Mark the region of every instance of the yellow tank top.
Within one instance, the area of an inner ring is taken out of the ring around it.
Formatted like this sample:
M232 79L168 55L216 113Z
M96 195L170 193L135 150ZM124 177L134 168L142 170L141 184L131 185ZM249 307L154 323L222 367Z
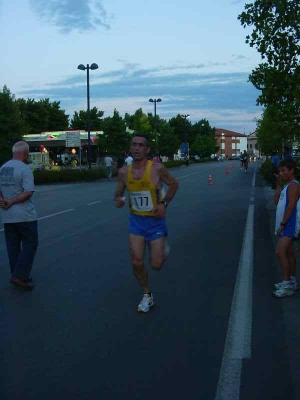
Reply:
M163 199L162 194L162 190L156 188L152 182L150 177L150 173L152 165L152 161L148 161L146 169L144 175L141 179L137 180L133 178L132 173L132 164L128 166L127 188L129 196L129 200L130 208L131 213L141 216L153 216L155 215L152 211L155 206Z

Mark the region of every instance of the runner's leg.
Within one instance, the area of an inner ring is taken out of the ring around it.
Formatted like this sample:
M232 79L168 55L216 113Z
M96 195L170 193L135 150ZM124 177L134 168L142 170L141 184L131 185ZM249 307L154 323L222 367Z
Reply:
M145 293L151 293L148 285L148 274L145 268L144 262L145 248L145 238L142 236L130 234L130 247L131 259L133 268L133 272L138 282L142 288Z
M163 237L149 242L150 252L150 264L153 269L158 271L162 269L164 263L166 258L164 252L165 254L165 237Z
M287 255L289 263L290 269L290 275L295 277L296 271L296 259L293 246L293 245L292 241L289 247L288 246L288 251Z
M290 247L292 243L292 239L288 237L283 237L279 239L276 250L276 254L279 259L280 265L282 266L283 272L283 280L288 281L290 280L291 272L291 267L289 263L288 254L289 247Z

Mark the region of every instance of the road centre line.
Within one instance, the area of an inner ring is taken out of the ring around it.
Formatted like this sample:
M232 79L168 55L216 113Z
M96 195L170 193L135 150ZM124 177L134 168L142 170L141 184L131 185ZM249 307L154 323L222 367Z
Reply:
M60 212L55 213L45 216L38 218L38 221L46 219L59 215L73 211L75 210L73 209L67 209L69 210L64 210ZM3 232L4 231L4 227L3 229L0 229L0 232Z
M38 218L38 221L46 219L59 215L73 211L75 210L73 209L70 209L66 210L52 214Z
M99 200L99 201L92 202L87 204L87 206L90 206L101 202L103 200Z
M242 360L251 358L252 317L253 263L254 223L254 205L250 204L249 206L240 259L231 308L228 328L217 390L215 400L240 400L240 393L242 366ZM252 183L255 184L256 169Z

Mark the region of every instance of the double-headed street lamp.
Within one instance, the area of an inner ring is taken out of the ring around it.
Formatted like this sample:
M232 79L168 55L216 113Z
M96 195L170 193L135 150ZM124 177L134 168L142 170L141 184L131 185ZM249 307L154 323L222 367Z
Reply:
M91 168L91 153L90 134L90 91L89 74L89 70L94 70L98 69L98 65L94 63L93 64L85 66L81 64L77 67L78 69L83 71L87 70L87 112L88 120L87 124L88 136L88 149L87 147L88 153L88 165L90 170Z
M154 124L155 138L156 148L157 146L157 132L156 134L157 124L156 117L157 103L163 102L161 98L155 99L150 98L149 101L149 102L154 103Z
M190 116L189 114L185 114L180 116L185 119L184 132L184 136L185 152L185 153L186 158L188 154L187 143L187 118L191 117Z

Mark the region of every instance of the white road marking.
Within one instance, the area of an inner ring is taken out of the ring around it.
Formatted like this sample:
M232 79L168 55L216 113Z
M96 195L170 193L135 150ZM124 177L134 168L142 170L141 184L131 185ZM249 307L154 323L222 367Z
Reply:
M92 202L87 204L89 206L96 204L101 202L103 200L99 200L99 201Z
M193 173L178 177L176 177L174 178L178 180L181 179L197 174L208 171L210 171L218 168L216 167L213 168L203 169L199 171Z
M254 188L255 187L256 175L257 168L256 166L252 181L252 188Z
M70 209L66 210L52 214L38 218L38 221L46 219L59 215L73 211L75 210L73 209ZM0 232L3 232L4 230L5 229L0 229Z
M252 296L253 274L253 258L254 214L254 204L249 204L247 219L244 235L239 265L231 308L228 328L220 373L215 400L239 400L240 396L240 390L242 366L242 360L251 358L252 317ZM252 184L255 185L255 180L256 170L255 172Z
M66 210L52 214L38 218L39 221L42 220L46 219L59 215L73 211L75 210L73 209L69 209L67 210Z

